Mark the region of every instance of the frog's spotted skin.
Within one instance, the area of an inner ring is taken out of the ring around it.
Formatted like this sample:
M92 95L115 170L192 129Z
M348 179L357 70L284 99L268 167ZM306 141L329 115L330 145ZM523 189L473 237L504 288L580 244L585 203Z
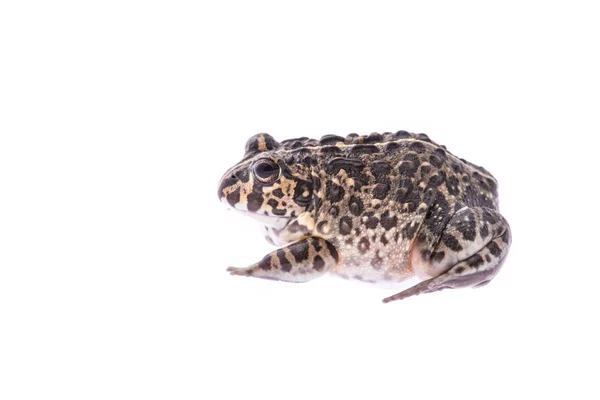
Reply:
M368 136L353 134L343 137L327 135L318 140L305 138L286 140L278 144L269 134L258 134L248 140L244 159L224 174L219 186L218 195L223 202L258 219L263 223L265 236L269 242L283 247L267 255L259 262L246 268L228 268L231 274L294 282L301 282L316 278L328 272L344 278L375 282L399 282L416 275L424 280L415 286L388 298L384 302L449 288L478 287L487 284L498 272L507 254L511 240L510 227L498 211L497 184L492 175L483 168L456 157L424 135L400 131L395 133L374 133Z

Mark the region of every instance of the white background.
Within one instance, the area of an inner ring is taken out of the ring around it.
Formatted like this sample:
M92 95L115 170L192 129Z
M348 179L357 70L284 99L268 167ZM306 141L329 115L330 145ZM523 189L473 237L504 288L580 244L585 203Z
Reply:
M584 2L388 2L162 2L154 1L50 2L2 1L0 9L0 399L241 399L598 398L598 343L598 158L599 110L598 12ZM215 197L220 174L240 159L248 136L267 131L280 140L299 136L396 131L424 132L456 154L491 170L500 183L501 209L513 228L513 246L501 274L485 289L438 292L383 306L379 300L394 293L328 277L302 285L229 277L224 268L251 264L270 250L253 221L227 210Z

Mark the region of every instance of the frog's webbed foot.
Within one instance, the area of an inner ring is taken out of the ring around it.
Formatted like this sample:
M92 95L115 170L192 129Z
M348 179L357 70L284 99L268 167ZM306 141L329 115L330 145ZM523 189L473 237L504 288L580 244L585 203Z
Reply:
M335 248L332 244L321 238L315 237L308 237L267 254L261 261L246 268L240 268L230 267L226 269L231 275L235 275L292 282L305 282L320 277L336 265L338 261L338 254Z
M425 293L429 293L439 291L445 289L451 289L465 287L481 287L487 284L494 277L503 261L503 259L499 259L497 263L491 263L487 268L484 266L479 270L474 268L470 268L469 272L466 272L465 261L460 263L454 268L436 277L423 281L412 287L392 296L383 299L384 303L403 299ZM460 272L460 268L465 268ZM469 261L466 261L467 266Z
M420 235L417 243L411 254L411 263L416 274L423 277L429 278L412 287L397 294L383 299L384 303L407 298L411 296L438 291L449 288L478 287L486 285L499 271L503 263L511 243L511 234L509 226L505 219L495 210L475 207L476 208L466 208L453 216L444 229L441 236L432 247L427 244L429 239L426 232Z

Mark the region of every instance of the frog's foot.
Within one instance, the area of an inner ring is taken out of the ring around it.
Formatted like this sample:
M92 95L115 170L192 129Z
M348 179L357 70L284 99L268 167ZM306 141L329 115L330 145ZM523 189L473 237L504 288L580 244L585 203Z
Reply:
M384 299L384 303L407 298L411 296L438 291L449 288L480 287L488 283L499 271L503 263L511 243L511 235L508 223L497 211L484 208L467 208L454 215L445 228L441 237L433 248L426 246L426 235L422 236L423 240L415 246L411 255L411 263L416 274L426 280L402 292Z
M229 275L248 276L252 276L253 270L250 268L243 268L229 267L225 270L231 274Z
M332 244L321 238L313 237L309 237L272 252L265 256L261 261L246 268L240 268L230 267L226 269L231 275L235 275L292 282L305 282L320 277L337 264L338 260L338 253Z
M233 276L243 276L250 277L254 276L262 279L266 279L277 280L276 278L264 275L254 275L254 270L252 266L251 267L243 268L229 267L225 270L228 272Z
M445 273L437 277L423 281L412 287L392 296L382 299L386 303L425 293L429 293L445 289L449 289L465 287L481 287L489 283L498 271L504 259L498 259L496 263L492 263L486 266L482 265L481 269L473 268L468 264L474 260L478 260L477 255L481 256L480 252L473 256L477 258L466 260L458 264Z

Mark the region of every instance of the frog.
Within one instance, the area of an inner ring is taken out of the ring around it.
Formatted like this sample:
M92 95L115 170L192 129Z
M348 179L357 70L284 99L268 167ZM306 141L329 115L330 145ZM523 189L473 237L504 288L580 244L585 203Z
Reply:
M447 148L432 141L426 134L399 131L362 135L355 133L344 136L329 134L317 139L305 137L277 141L268 133L255 134L247 140L243 159L225 172L218 185L218 197L226 206L258 220L266 240L277 248L249 266L226 268L231 275L300 283L313 280L326 274L369 283L401 284L415 277L416 284L382 300L386 303L446 289L483 287L495 277L505 262L511 243L511 230L507 221L499 212L498 182L487 170L452 154Z

